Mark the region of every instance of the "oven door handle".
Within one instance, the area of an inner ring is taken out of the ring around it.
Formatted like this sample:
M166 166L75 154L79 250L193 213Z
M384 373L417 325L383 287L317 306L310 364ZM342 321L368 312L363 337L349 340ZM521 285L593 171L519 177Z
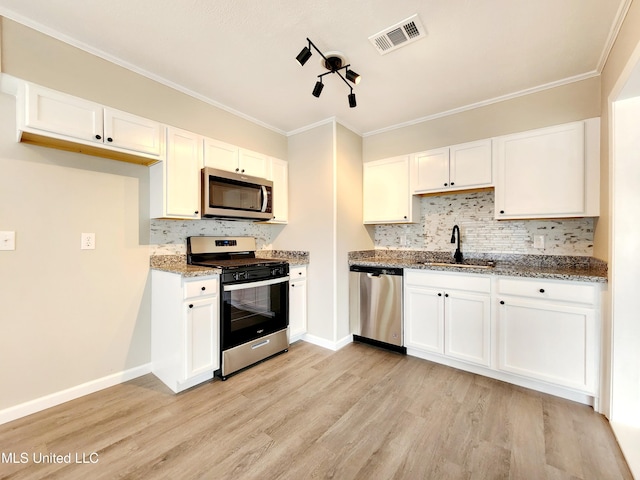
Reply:
M223 291L230 291L246 289L264 286L274 285L280 283L288 282L290 278L289 276L284 276L286 277L281 277L267 280L227 285L223 285Z

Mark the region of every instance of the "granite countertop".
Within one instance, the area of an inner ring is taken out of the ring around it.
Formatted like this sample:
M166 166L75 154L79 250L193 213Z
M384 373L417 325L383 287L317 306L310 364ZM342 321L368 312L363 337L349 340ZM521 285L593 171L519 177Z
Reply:
M355 265L381 267L394 267L478 274L524 277L607 283L607 262L590 257L574 256L516 255L494 254L465 254L464 263L481 265L491 262L495 265L491 268L457 267L453 265L426 265L427 262L453 263L451 252L410 251L394 250L371 250L349 253L349 265Z
M220 274L222 269L190 265L186 264L186 255L182 254L174 254L172 255L151 255L150 264L151 269L178 274L184 277L194 277ZM309 256L308 252L269 250L260 250L255 252L257 258L279 259L288 262L290 266L307 265L309 262Z

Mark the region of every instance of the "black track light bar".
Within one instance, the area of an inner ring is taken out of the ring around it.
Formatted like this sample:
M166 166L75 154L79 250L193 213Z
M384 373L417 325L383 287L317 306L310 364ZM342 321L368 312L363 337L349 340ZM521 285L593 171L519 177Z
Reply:
M318 75L318 80L315 85L312 93L315 97L319 97L324 87L322 81L322 77L329 74L337 74L350 89L350 93L348 96L349 106L352 108L356 107L356 98L353 89L347 80L355 84L359 83L361 78L359 74L349 69L350 64L343 66L338 66L323 54L311 40L307 38L308 45L303 48L297 56L296 59L301 66L304 66L312 55L311 47L324 59L324 65L330 70L322 74ZM345 76L343 76L340 70L345 70ZM342 62L338 61L339 65Z

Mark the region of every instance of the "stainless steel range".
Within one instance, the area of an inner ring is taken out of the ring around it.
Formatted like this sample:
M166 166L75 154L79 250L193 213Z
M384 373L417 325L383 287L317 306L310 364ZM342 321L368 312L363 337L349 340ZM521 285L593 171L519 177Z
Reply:
M220 268L221 320L220 332L221 340L221 370L218 374L224 381L229 375L279 353L286 352L289 347L289 309L288 305L289 279L289 264L282 260L255 258L256 243L253 237L221 237L199 236L187 238L187 264Z

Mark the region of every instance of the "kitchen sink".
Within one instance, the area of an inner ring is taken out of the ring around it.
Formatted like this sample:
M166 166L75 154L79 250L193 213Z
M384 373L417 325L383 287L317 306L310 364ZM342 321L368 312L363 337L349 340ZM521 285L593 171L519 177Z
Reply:
M424 265L429 266L444 267L467 268L486 269L490 269L495 267L495 263L490 261L478 261L473 263L469 262L458 263L450 262L424 262Z

